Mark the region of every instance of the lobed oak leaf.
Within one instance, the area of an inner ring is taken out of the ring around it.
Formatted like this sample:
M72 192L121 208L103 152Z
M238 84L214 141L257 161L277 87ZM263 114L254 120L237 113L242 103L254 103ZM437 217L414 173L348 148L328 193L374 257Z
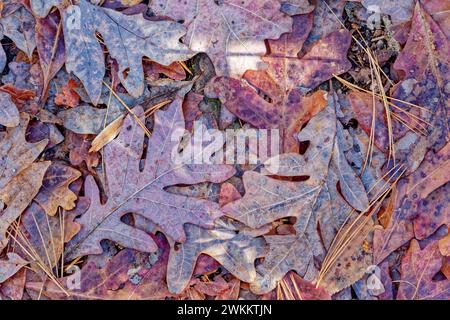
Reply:
M81 173L77 170L65 165L56 163L52 163L45 174L41 189L34 199L40 206L44 208L48 215L53 216L57 213L58 206L66 210L72 210L75 206L75 202L77 198L76 194L69 189L69 185L80 177Z
M57 286L51 280L44 283L28 282L26 285L27 290L38 292L42 290L42 294L48 298L58 300L62 299L77 300L137 300L164 299L172 296L168 291L165 279L169 249L169 245L162 235L151 236L158 245L158 252L149 254L138 252L130 249L126 249L121 251L116 255L102 268L98 268L94 262L88 262L77 274L58 279L70 296L68 296ZM71 286L75 278L73 277L79 277L79 287Z
M184 27L176 22L168 21L148 21L141 14L129 16L114 10L100 7L91 4L85 0L80 0L79 5L71 5L63 11L63 26L66 51L66 68L68 72L73 72L82 82L93 104L97 104L101 96L102 82L105 72L104 57L102 48L96 37L96 32L100 33L111 57L117 61L119 65L118 75L121 82L128 92L135 97L139 97L144 91L144 75L142 61L144 56L162 65L168 65L175 61L186 60L194 54L178 41L185 33Z
M304 96L304 94L332 77L333 73L337 74L347 71L351 66L346 57L347 50L350 44L350 34L344 30L331 33L316 43L308 53L301 58L297 57L312 26L312 19L311 15L294 16L293 32L282 35L279 40L268 40L270 53L262 58L268 64L267 71L247 71L243 77L243 81L227 77L220 77L213 79L205 89L206 95L219 98L225 107L240 118L258 128L278 128L281 132L282 152L298 152L299 147L295 135L307 121L325 107L326 99L323 91L318 91L309 96ZM263 95L269 97L266 100Z
M260 57L266 53L264 39L278 39L282 33L291 31L292 19L280 11L280 2L275 0L260 1L244 0L223 0L219 1L191 0L181 2L170 0L159 0L151 2L150 7L157 15L169 17L186 25L188 29L184 42L195 52L204 52L208 54L214 64L217 76L240 76L247 70L256 70L261 68L261 61Z
M171 193L165 189L176 184L191 185L207 181L218 183L232 176L236 170L228 165L193 165L175 162L172 153L177 150L178 142L173 140L173 132L182 131L185 126L182 109L182 98L178 97L168 106L166 111L158 110L155 114L154 130L149 140L145 160L141 161L145 133L131 115L126 117L119 136L104 147L104 155L108 202L101 204L98 188L92 176L87 177L85 183L85 194L90 200L90 207L77 221L82 226L80 231L69 244L67 250L67 258L73 258L84 255L101 253L100 240L107 239L114 241L123 246L146 252L151 252L157 249L152 239L144 232L122 222L120 217L130 212L143 216L160 227L167 236L178 242L184 242L186 238L183 224L190 223L205 227L212 227L214 219L222 215L218 204L208 201ZM138 107L133 111L137 114L142 114L142 108Z
M20 124L13 128L7 128L6 135L0 142L0 152L1 156L0 161L0 191L10 182L12 178L19 174L31 164L39 155L43 150L49 141L46 139L36 143L30 143L25 140L25 133L29 120L29 116L24 113L20 113Z
M9 227L21 214L26 208L38 192L41 186L44 175L51 162L45 161L47 162L37 162L30 165L13 178L4 188L0 190L0 200L7 204L7 208L0 212L0 249L2 249L6 246L8 238L7 231Z
M368 199L362 184L346 161L341 149L342 129L335 116L335 96L329 97L328 106L313 118L299 134L299 141L309 141L309 146L304 155L292 153L282 154L265 162L267 173L283 177L309 177L303 181L289 181L279 180L254 172L245 172L243 178L246 193L243 198L224 206L223 210L225 214L253 228L259 227L284 217L297 217L295 226L296 234L283 236L275 235L265 236L270 249L262 264L258 266L258 276L255 282L251 284L252 291L259 294L272 290L288 271L295 270L301 276L308 280L312 280L317 272L317 268L314 264L315 257L319 260L323 259L325 248L329 248L331 242L352 209L337 191L337 183L340 182L345 199L360 211L367 207ZM352 273L353 277L361 276L359 272ZM350 279L345 285L352 284Z
M226 221L218 220L214 229L208 230L201 228L191 224L186 225L186 241L170 252L168 265L167 280L169 291L173 293L180 293L186 288L193 273L196 261L200 254L206 254L212 257L231 273L239 279L246 282L253 282L256 278L256 272L254 267L255 259L264 255L265 251L265 241L261 238L256 238L251 234L245 232L245 230L240 230Z

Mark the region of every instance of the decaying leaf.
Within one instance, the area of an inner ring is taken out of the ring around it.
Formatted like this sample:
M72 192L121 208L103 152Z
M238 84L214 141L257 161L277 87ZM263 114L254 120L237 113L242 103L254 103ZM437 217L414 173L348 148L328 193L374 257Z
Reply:
M437 153L430 151L426 156L424 160L416 171L409 176L399 181L398 186L398 190L395 208L388 225L384 230L376 230L374 236L374 251L375 261L378 263L385 259L388 255L409 241L417 232L416 236L420 238L430 234L430 232L435 231L440 225L433 225L432 218L421 215L419 209L425 212L435 212L437 220L440 212L438 207L434 211L433 206L440 206L438 202L433 202L432 206L427 205L427 197L431 196L437 192L442 192L437 189L447 183L450 179L449 171L450 163L449 156L450 144L448 144ZM413 218L419 213L418 219L413 230ZM443 219L441 223L445 223L445 215ZM443 206L446 204L444 200Z
M68 166L56 163L53 163L48 169L43 180L41 189L34 200L42 206L49 215L54 216L56 213L59 206L66 210L72 210L75 206L75 201L77 198L76 194L69 189L70 184L81 176L80 172Z
M350 68L350 64L346 57L346 53L350 43L350 34L346 31L335 31L314 45L310 51L299 60L298 55L307 37L312 25L311 15L294 16L293 33L284 34L277 40L269 41L270 54L262 58L268 65L267 71L247 71L243 76L244 81L226 77L219 77L213 80L206 89L207 96L218 97L225 107L240 118L258 128L275 128L281 130L282 146L282 152L298 152L298 142L294 136L307 121L325 107L326 99L324 92L318 91L308 97L301 94L309 91L330 78L333 73L338 74L344 72ZM265 100L264 95L269 97Z
M261 68L261 58L266 52L264 39L278 39L282 33L291 31L292 19L280 11L280 1L270 0L264 2L245 0L227 0L223 1L191 0L180 2L172 0L159 0L151 2L150 7L157 15L169 17L186 25L188 29L185 42L194 52L206 52L214 63L217 76L240 76L247 70L256 70Z
M46 17L52 8L53 6L57 6L62 3L63 0L30 0L30 5L32 10L34 14L41 18L42 18Z
M2 125L8 127L14 127L20 124L20 117L19 112L16 105L13 102L10 97L10 95L4 92L0 92L0 102L1 106L0 113L0 125Z
M25 133L29 120L29 116L23 112L20 116L20 122L19 126L8 129L5 137L0 142L0 152L1 156L0 161L0 190L6 186L15 176L19 174L31 164L39 155L43 150L48 142L48 140L43 140L36 143L28 143L25 139Z
M254 266L255 259L264 255L265 251L265 241L261 238L255 238L251 235L247 234L236 229L230 224L219 220L214 229L210 230L203 229L193 225L186 225L186 241L170 252L167 277L167 281L170 293L180 293L188 284L198 257L202 253L206 254L212 257L225 267L228 271L241 280L247 282L253 282L256 278L256 272Z
M17 47L24 52L25 52L30 59L36 46L35 27L35 20L33 16L24 6L4 17L0 18L0 24L3 30L3 34L13 40Z
M185 34L185 28L176 22L168 21L148 21L141 15L128 16L114 10L98 7L85 0L80 0L79 4L70 6L63 12L63 26L66 51L66 68L68 72L73 72L82 82L94 106L98 103L101 94L102 82L105 72L104 57L102 48L95 35L96 31L100 33L111 57L117 61L119 65L118 75L122 84L132 96L138 97L144 92L144 74L141 60L145 56L162 65L168 65L174 61L186 60L194 54L179 42L179 38Z
M41 68L42 68L44 85L43 86L43 95L46 95L48 87L50 81L62 67L65 61L65 54L64 39L62 29L62 23L61 18L58 12L55 12L44 18L36 18L36 35L37 51L39 55Z
M147 254L128 249L119 252L104 268L100 269L92 262L85 265L78 273L61 279L63 284L68 288L69 297L59 288L53 282L49 281L43 284L30 282L26 284L27 289L38 292L42 289L42 294L51 299L100 300L112 299L133 300L163 299L171 295L167 290L167 286L165 280L166 269L169 250L169 245L161 234L153 237L159 248L156 253ZM80 288L68 287L74 280L76 276L80 277Z
M394 88L393 97L421 106L426 110L419 109L419 117L431 123L430 134L426 137L416 137L415 141L403 156L406 162L411 162L409 155L416 153L415 150L420 150L418 156L420 161L426 151L423 146L431 147L436 151L443 147L450 139L450 118L448 114L450 73L450 47L448 39L439 26L424 9L421 2L417 2L414 12L410 34L407 43L394 64L394 68L400 72L403 78L401 82ZM406 109L411 107L399 105ZM416 112L418 110L410 110Z
M94 107L86 104L77 107L64 110L58 113L58 118L62 120L64 127L78 134L97 134L101 132L106 119L106 124L110 123L122 115L121 109L113 109L107 113L107 110Z
M24 266L28 264L28 262L23 259L18 255L14 253L8 253L7 256L8 256L8 260L0 260L0 283L4 282L15 274Z
M439 251L437 242L433 242L423 249L420 248L419 244L416 240L412 240L408 251L402 260L401 271L402 276L398 293L398 299L415 300L448 300L450 295L450 280L444 280L438 281L432 279L439 271L443 262L443 258Z
M267 160L266 166L269 173L280 176L295 177L309 177L304 181L287 181L274 179L255 172L246 172L243 177L246 193L243 198L224 206L223 210L225 214L251 227L256 228L285 217L296 217L297 221L295 225L296 235L275 236L264 236L271 249L258 269L259 275L252 285L252 290L257 293L264 293L272 290L288 271L293 270L308 280L312 280L317 271L313 261L315 256L323 260L324 248L328 248L338 229L347 217L351 210L347 203L341 199L336 189L336 184L340 180L347 201L359 210L364 210L368 203L367 196L361 183L355 175L343 156L340 146L342 137L340 124L336 123L335 108L335 96L330 96L327 107L312 119L300 133L298 137L300 141L309 141L309 147L304 155L289 153ZM318 235L319 224L322 235Z
M178 146L178 142L173 140L171 136L175 130L184 130L184 120L181 106L183 98L178 98L168 106L166 111L158 110L155 114L155 127L148 142L149 146L143 167L140 164L145 133L131 115L126 117L119 136L104 147L104 155L107 179L108 200L104 205L100 201L98 188L92 176L87 177L85 183L85 194L90 200L90 208L76 221L82 225L81 230L68 245L67 256L73 258L83 255L101 252L100 241L108 238L123 246L151 253L156 249L154 242L147 234L122 222L121 217L129 212L134 212L147 218L159 226L167 236L178 242L184 242L186 238L184 224L189 223L212 228L214 219L222 214L217 203L169 193L163 188L178 184L192 184L209 181L218 183L234 175L234 169L227 165L202 165L176 164L171 154ZM137 114L141 114L143 110L139 107L133 111Z
M6 245L8 237L7 230L12 222L16 220L32 200L39 190L42 184L43 177L51 162L46 162L38 162L32 164L13 178L4 188L0 190L0 200L7 204L8 207L0 213L0 249L3 249Z

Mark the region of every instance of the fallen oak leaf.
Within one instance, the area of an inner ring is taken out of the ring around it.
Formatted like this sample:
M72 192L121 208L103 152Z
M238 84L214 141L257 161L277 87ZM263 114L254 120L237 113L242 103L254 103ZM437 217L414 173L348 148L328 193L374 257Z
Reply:
M81 231L71 240L67 249L67 258L74 258L88 254L101 253L100 240L107 239L114 241L123 246L150 253L155 250L155 245L147 234L122 222L121 217L127 213L132 212L145 217L160 227L167 236L176 241L181 242L185 240L184 224L191 223L206 227L212 227L214 219L222 214L217 203L169 193L164 188L178 184L194 184L207 181L218 183L234 175L234 168L227 165L202 165L176 164L172 157L172 153L178 145L178 141L172 141L171 136L175 130L184 130L184 122L181 105L183 99L179 97L168 106L166 111L158 110L155 114L155 127L148 141L149 145L143 171L140 167L144 136L143 130L130 115L126 117L119 136L104 147L104 153L108 200L104 205L100 201L98 188L92 176L87 177L85 183L85 194L90 200L90 208L76 221L82 225ZM143 110L139 106L133 111L137 114L142 114Z
M81 172L68 166L57 163L52 163L47 170L43 180L41 189L34 199L40 206L44 208L48 215L53 216L55 215L59 207L60 207L66 210L72 210L75 206L75 202L77 198L76 194L69 189L69 185L81 176Z
M434 281L433 278L439 271L443 263L443 258L440 254L437 242L433 242L421 250L419 244L416 240L412 240L409 248L401 263L401 276L400 285L398 291L397 299L402 300L448 300L450 296L450 280L446 279L441 281Z
M231 273L239 279L246 282L252 282L256 277L256 272L254 266L255 259L264 255L265 251L265 241L261 238L254 238L253 235L242 232L231 224L221 220L217 220L215 229L207 230L190 224L186 225L186 233L187 237L185 242L178 245L175 249L170 252L168 265L167 280L169 291L173 293L181 293L188 285L194 270L195 264L199 255L203 253L212 257Z
M427 12L419 0L415 7L410 34L404 48L400 53L393 66L400 74L402 81L394 87L392 96L402 101L406 101L422 107L417 115L431 124L428 137L417 136L409 149L399 155L405 163L411 163L411 154L417 153L420 161L430 146L435 152L443 147L450 139L450 118L448 114L449 98L448 88L450 81L450 45L448 39L442 30ZM412 108L399 102L399 106L407 110ZM405 136L406 140L411 139Z
M0 142L0 154L2 155L0 159L0 190L2 190L15 176L19 174L31 164L39 155L43 150L49 141L46 139L36 143L28 143L25 139L25 133L29 120L29 116L24 113L20 113L20 125L13 128L7 128L6 135Z
M341 225L345 222L352 209L337 190L337 182L347 189L343 194L346 200L361 211L367 207L368 199L361 182L353 172L342 153L342 129L335 116L336 97L329 97L328 106L314 117L309 122L299 135L299 141L309 141L309 146L303 155L292 153L280 155L266 161L265 167L269 174L285 177L310 177L303 181L286 181L269 178L253 172L246 172L243 177L246 193L243 198L224 206L223 211L228 215L252 227L257 227L285 217L296 217L295 235L264 235L270 250L262 263L258 267L258 275L255 282L251 283L251 290L259 295L273 290L287 272L294 270L308 281L313 280L318 271L314 262L323 260L325 251L329 246ZM348 286L362 277L358 263L354 263L346 272L340 286ZM349 255L355 254L355 250L350 250ZM361 252L357 246L356 255Z
M393 214L386 229L378 230L374 231L374 257L377 264L383 261L389 254L408 242L412 238L417 231L417 237L422 237L433 229L436 230L438 226L426 225L420 223L429 223L433 219L418 220L413 231L413 221L420 207L432 192L447 183L450 179L449 169L450 163L450 142L446 146L435 154L431 149L416 171L407 177L399 181L397 188L397 196Z
M133 97L138 97L144 92L144 74L141 60L145 56L162 65L168 65L175 61L186 60L194 54L179 42L179 38L183 36L185 32L184 26L171 21L148 21L141 14L129 16L114 10L100 7L91 4L85 0L80 0L79 5L71 5L63 11L63 26L66 51L66 68L68 72L73 72L82 82L93 104L97 104L101 95L102 83L105 72L104 57L102 49L95 35L96 31L100 33L111 57L119 63L118 77L125 88Z
M282 139L281 152L298 152L299 147L295 135L306 122L326 106L326 99L324 91L318 91L309 96L303 96L304 93L314 88L319 84L331 78L333 74L347 71L351 66L345 55L350 44L350 34L345 30L333 32L315 44L310 51L299 60L298 55L306 38L312 26L312 15L295 16L292 33L283 34L279 40L269 40L270 54L262 58L268 65L267 71L247 71L243 77L246 82L227 77L218 77L212 80L205 89L205 94L210 97L219 98L225 107L240 118L258 128L278 128ZM268 100L259 95L257 91L268 97Z
M280 2L275 0L269 0L262 2L246 0L201 1L191 0L181 2L170 0L158 0L151 3L150 7L157 15L168 16L176 21L181 21L188 29L184 43L189 45L190 49L196 52L206 52L213 62L218 76L240 76L247 70L255 70L260 69L261 61L260 57L266 53L264 39L278 39L282 33L290 32L292 22L291 18L280 12Z
M37 50L39 57L39 62L42 68L43 80L43 87L41 95L41 102L46 99L49 83L65 63L65 52L64 39L62 29L62 21L59 12L54 12L46 17L36 19L36 34Z
M0 284L5 282L8 279L14 275L21 269L26 265L29 263L23 259L18 255L16 253L10 252L8 253L7 254L8 260L0 260Z
M32 164L13 178L11 180L4 188L0 190L0 200L7 204L7 208L0 213L0 249L2 249L6 246L8 238L7 235L9 226L18 218L39 191L45 173L51 162L47 161L45 162L38 162Z
M172 296L167 289L165 279L169 249L169 244L161 234L152 237L159 247L157 253L148 254L128 249L124 249L114 256L110 262L103 268L99 269L94 262L89 262L79 271L80 287L71 289L67 288L70 295L68 298L63 291L51 281L47 281L44 283L28 282L26 285L27 290L38 292L42 291L43 295L51 299L88 300L137 300L164 299ZM61 283L69 284L74 277L68 276L60 279Z

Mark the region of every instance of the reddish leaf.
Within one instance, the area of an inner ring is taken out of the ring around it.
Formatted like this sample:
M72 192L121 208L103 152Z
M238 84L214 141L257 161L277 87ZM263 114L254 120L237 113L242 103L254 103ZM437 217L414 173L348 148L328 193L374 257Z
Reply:
M433 191L437 189L447 183L450 179L450 171L448 170L450 161L450 144L448 144L436 154L431 151L426 155L425 159L414 173L407 177L399 181L395 209L388 226L383 230L376 230L374 235L375 259L376 263L380 262L392 252L409 241L413 236L413 229L412 220L417 214L421 215L419 210L432 211L434 206L438 206L438 202L434 202L427 207L426 202L428 197L433 195ZM421 237L428 235L440 226L432 224L440 221L438 216L436 220L430 216L426 218L422 217L415 224L415 228L416 236Z
M181 105L182 99L178 98L164 111L158 110L155 115L155 127L148 142L149 146L143 172L139 170L145 133L130 114L125 120L120 135L104 147L104 155L107 179L108 200L104 205L100 201L98 188L92 176L87 177L85 183L85 194L90 200L90 208L78 221L82 226L81 231L71 240L66 256L73 258L79 256L101 252L100 241L104 239L110 239L124 246L152 253L156 248L151 238L145 233L122 222L120 217L130 212L140 214L155 223L171 238L179 242L184 242L186 238L183 224L190 223L206 227L212 227L214 219L221 215L218 204L207 201L174 194L166 191L165 188L177 184L192 184L209 181L218 183L234 175L234 168L226 165L199 165L175 164L171 151L178 146L178 142L170 140L174 130L185 130ZM139 106L134 112L139 114L143 112ZM106 230L116 230L112 233Z
M236 79L221 77L214 79L205 90L210 97L218 97L224 106L240 118L258 128L276 128L280 130L283 152L298 152L298 142L294 136L307 121L325 107L326 101L323 92L316 92L310 96L303 96L302 92L309 91L324 81L329 79L333 73L338 74L347 71L351 66L345 55L350 43L350 34L345 31L336 31L320 41L300 60L297 55L311 27L311 17L307 15L295 17L293 32L282 36L279 40L269 42L270 54L263 59L268 65L267 72L246 71L244 78L251 86L245 84ZM270 101L265 100L261 95L269 96ZM261 92L260 96L257 90Z
M414 12L411 31L407 42L404 48L393 65L402 75L402 81L394 88L393 97L418 105L429 110L423 110L406 106L400 104L401 108L408 109L423 119L431 123L429 136L416 138L410 149L402 155L406 162L410 162L410 155L419 152L415 150L420 149L420 157L424 156L426 150L422 146L431 147L436 151L443 147L450 139L450 118L448 114L449 93L448 86L450 79L450 45L447 37L433 19L424 9L421 2L417 2Z
M65 51L63 34L62 29L62 22L58 11L56 11L44 18L36 18L36 35L37 49L43 74L43 90L41 99L46 97L49 83L64 64L65 58Z
M165 280L166 268L169 250L168 244L162 235L152 237L157 244L159 249L157 253L150 254L142 253L132 250L126 249L119 252L103 269L98 269L93 261L87 264L79 271L80 281L80 288L67 288L67 284L71 284L71 276L59 279L71 296L67 297L64 292L51 281L47 281L44 285L41 283L34 283L30 282L26 284L26 289L39 292L51 299L67 299L84 300L88 299L101 300L107 300L118 299L127 300L131 299L136 300L161 299L172 296L167 290Z
M423 249L419 248L419 244L416 240L412 240L408 251L402 260L401 271L401 279L397 299L406 300L448 300L450 297L450 280L435 281L433 278L439 271L443 262L443 258L440 254L437 242L433 242Z
M74 90L78 88L78 84L72 79L70 79L66 85L61 88L61 92L56 94L55 97L55 103L58 105L62 105L72 107L72 108L78 106L79 102L80 102L80 98L76 91Z
M56 213L59 206L66 210L72 210L75 206L75 201L77 198L76 194L69 189L69 185L81 176L81 173L77 170L65 165L53 163L47 170L42 183L42 188L36 196L34 200L41 205L49 215L54 216Z
M282 33L291 31L292 19L280 12L280 2L275 0L267 0L263 2L247 0L207 1L188 0L181 2L166 0L151 1L150 7L157 15L168 16L176 21L182 21L188 28L185 43L189 45L190 49L197 52L206 52L213 62L218 75L229 76L240 76L247 70L257 70L261 61L260 57L266 53L264 39L278 39Z

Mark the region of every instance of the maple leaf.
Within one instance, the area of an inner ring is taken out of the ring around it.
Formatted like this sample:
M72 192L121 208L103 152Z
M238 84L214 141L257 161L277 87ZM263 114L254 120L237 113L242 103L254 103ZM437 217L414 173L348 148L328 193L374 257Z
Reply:
M265 241L261 238L256 238L251 234L245 232L245 230L240 230L227 221L217 220L215 229L207 230L190 224L186 226L186 232L187 236L186 241L170 252L168 265L167 280L169 291L173 293L181 293L188 284L193 273L196 261L200 254L204 253L214 258L231 273L239 279L246 282L253 282L256 278L256 272L254 266L255 259L264 255L265 251Z
M79 272L80 288L70 288L69 284L75 280L74 275L58 279L61 283L66 284L65 289L70 294L69 298L60 288L50 281L46 281L45 283L27 282L26 289L38 292L42 291L43 295L51 299L96 300L135 300L164 299L173 295L168 292L165 280L169 250L169 244L161 233L152 237L158 246L158 252L149 254L140 252L129 249L125 249L121 251L108 262L103 268L99 269L94 262L88 262Z
M190 223L205 227L212 227L214 219L221 215L218 204L204 200L173 194L165 190L166 187L179 184L194 184L206 181L218 183L232 176L236 170L228 165L198 165L176 164L172 158L172 152L178 145L178 141L171 141L174 130L184 130L184 122L182 110L182 98L178 97L168 107L166 111L158 110L155 114L155 124L153 132L148 142L149 146L142 169L141 158L144 140L144 132L131 115L126 117L119 136L104 147L105 170L107 183L106 187L108 199L104 205L100 201L98 188L92 176L87 177L85 183L85 194L90 200L89 209L76 221L82 225L81 230L68 245L67 256L72 258L83 255L101 253L100 241L104 239L115 241L123 246L150 253L157 248L152 239L145 233L122 222L121 217L129 212L137 213L147 218L157 225L172 239L179 242L185 242L186 236L182 225ZM142 113L142 109L138 107L133 111L137 114Z
M312 89L321 83L331 78L333 73L337 74L347 71L351 66L345 55L350 43L350 34L346 31L337 31L329 35L315 44L311 50L299 60L298 55L312 25L311 15L294 16L293 33L283 34L279 40L269 40L270 54L262 58L268 65L267 71L247 71L243 77L246 82L227 77L220 77L213 79L205 89L206 95L219 98L225 107L240 118L258 128L278 128L281 132L282 144L281 148L283 152L298 152L298 142L294 136L307 121L326 106L324 92L318 91L309 96L304 96L303 93ZM271 100L264 99L256 90L260 91Z
M438 244L436 241L429 244L423 249L420 248L419 244L416 240L412 240L409 248L402 260L401 269L401 276L400 285L398 292L397 299L405 300L423 300L427 299L444 300L448 300L450 296L450 281L446 279L442 281L434 281L433 278L439 271L443 262L443 258L439 251Z
M207 53L213 62L217 75L230 76L240 76L247 70L260 68L261 61L260 57L266 53L264 39L278 39L282 33L291 31L292 20L280 11L280 2L275 0L260 1L244 0L222 0L218 1L200 0L189 0L182 2L170 0L157 0L150 3L150 8L158 15L167 16L186 25L188 29L184 42L194 51Z
M141 15L129 16L113 10L96 6L91 4L85 0L80 0L79 4L70 6L63 11L63 26L66 51L66 68L68 72L73 72L82 82L93 104L97 104L100 98L103 78L105 74L104 56L102 48L95 35L96 31L100 33L111 57L117 61L119 65L118 75L121 82L128 92L135 97L139 97L144 92L144 74L141 60L145 56L162 65L168 65L175 61L186 60L194 54L178 41L185 33L184 27L176 22L168 21L148 21Z
M260 275L252 285L252 290L257 293L264 293L273 289L278 281L290 270L296 270L299 275L311 278L316 272L313 262L314 256L323 258L324 248L328 248L338 229L346 219L351 208L338 194L336 187L339 180L345 199L360 211L367 207L368 201L364 188L348 164L342 152L342 129L335 116L335 97L329 97L328 106L309 121L298 137L300 141L309 141L310 144L304 155L289 153L268 160L265 165L269 173L289 177L310 177L305 181L287 181L274 179L255 172L245 172L243 178L246 193L243 198L222 207L225 214L253 228L259 227L285 217L297 217L295 227L297 235L277 236L264 236L271 249L258 269ZM319 224L322 235L317 234Z

